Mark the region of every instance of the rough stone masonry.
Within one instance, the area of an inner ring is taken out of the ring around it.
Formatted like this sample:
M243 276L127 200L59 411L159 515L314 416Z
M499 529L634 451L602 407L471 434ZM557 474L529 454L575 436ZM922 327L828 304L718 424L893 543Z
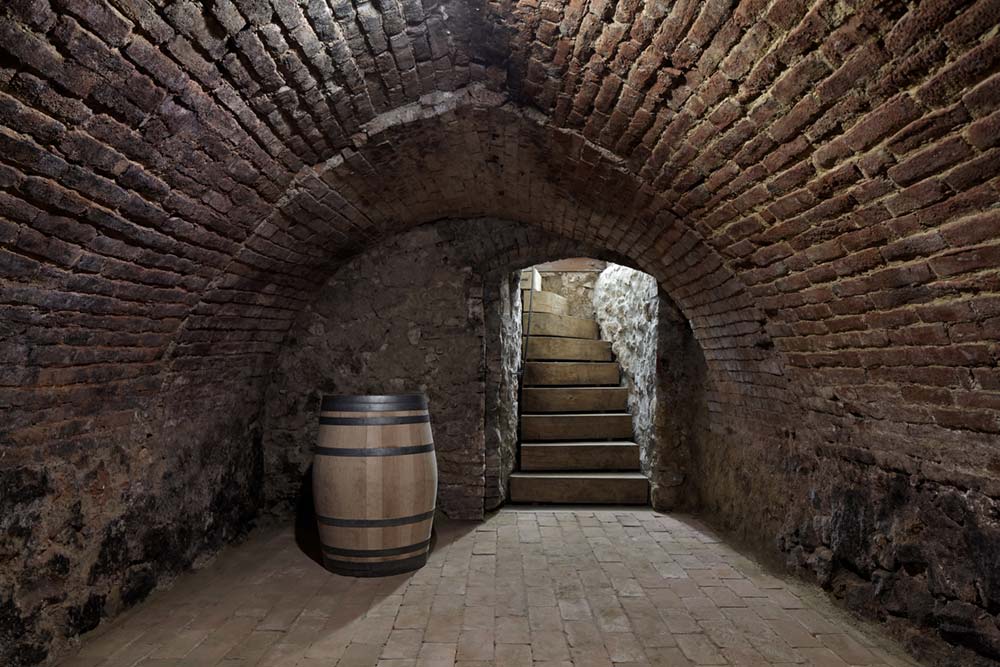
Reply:
M0 662L20 666L52 659L62 645L244 532L264 502L263 425L268 379L295 323L344 261L400 232L439 219L498 218L513 226L498 244L482 246L514 268L560 257L586 255L630 265L652 275L689 327L699 385L686 438L699 510L763 555L798 569L863 614L882 620L919 655L949 664L988 664L1000 657L1000 206L1000 10L994 0L404 0L350 3L343 0L9 0L0 10Z
M437 226L427 226L398 236L350 260L332 276L315 302L306 308L290 331L287 342L275 366L266 399L266 417L263 424L267 502L296 507L316 439L320 401L323 394L385 394L421 391L428 394L439 477L438 507L456 518L482 518L485 477L485 419L484 290L498 285L486 286L458 244L445 244Z

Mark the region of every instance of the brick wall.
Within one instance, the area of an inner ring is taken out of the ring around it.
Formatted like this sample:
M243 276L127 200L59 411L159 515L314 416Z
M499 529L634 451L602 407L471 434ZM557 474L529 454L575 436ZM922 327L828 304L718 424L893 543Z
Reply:
M22 638L27 663L101 605L85 597L49 602L33 572L51 564L82 583L100 555L98 535L130 509L148 502L150 516L180 515L168 492L184 478L236 479L236 495L209 514L225 531L193 526L174 539L185 545L181 564L242 524L222 506L250 506L254 461L245 459L267 368L292 322L343 259L385 236L437 218L491 216L527 223L596 249L551 256L621 257L654 276L688 321L705 358L706 435L695 453L703 507L766 551L807 567L853 605L909 629L923 626L983 656L1000 656L996 570L1000 419L1000 261L997 166L1000 161L1000 38L992 0L879 3L794 0L725 2L403 0L394 3L99 0L13 0L0 7L0 374L5 519L0 601L8 635ZM113 610L139 547L132 544L113 577L87 585ZM207 486L191 502L191 516L213 505ZM209 457L199 453L219 438L228 443ZM62 523L35 532L36 515Z

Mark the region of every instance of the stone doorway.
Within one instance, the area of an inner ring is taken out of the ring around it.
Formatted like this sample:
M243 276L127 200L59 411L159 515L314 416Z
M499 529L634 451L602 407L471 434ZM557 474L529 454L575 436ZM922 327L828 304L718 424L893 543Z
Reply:
M649 438L636 437L649 434L642 426L655 406L655 378L640 375L655 373L656 346L656 282L651 277L620 266L586 258L573 258L530 267L521 272L523 343L519 398L518 470L510 476L510 499L516 503L607 503L648 504L649 497L648 470L642 470L641 459L648 461ZM622 272L644 285L627 285L628 278L622 279Z
M549 429L527 433L522 442L540 438L551 445L576 439L574 429L580 430L579 440L634 442L639 452L635 464L625 465L623 458L588 466L578 461L564 461L553 469L640 471L650 482L649 500L660 509L692 508L697 502L691 477L693 440L703 424L705 380L704 358L687 321L652 276L624 265L600 259L577 257L536 264L511 277L522 288L505 290L499 317L487 326L498 331L499 355L487 355L495 384L488 388L488 398L494 396L501 419L494 425L495 441L488 442L487 461L496 482L487 487L500 490L492 499L495 507L505 496L507 481L516 467L527 471L532 465L519 466L516 415L522 413L520 425L528 423ZM539 329L538 345L572 344L572 352L542 350L527 362L528 384L537 383L540 388L530 389L526 404L510 405L518 399L516 370L522 363L523 350L516 332L528 324L528 299L537 294L532 321L544 328L563 324L581 330L562 338L544 335L558 332ZM533 394L565 394L553 387L564 382L591 385L610 401L623 400L622 404L571 406L532 407ZM600 491L601 479L577 480L570 474L564 483L575 489L577 499L638 500L638 490L628 497L628 480L614 480L615 488ZM526 492L512 501L537 501L539 489L551 495L553 479L514 478ZM559 373L603 373L609 377L533 378L532 374L552 371ZM608 451L600 446L578 451L572 456L604 456ZM538 447L538 453L568 456L567 447ZM560 421L523 412L566 412ZM610 384L622 387L618 400L612 397ZM548 362L566 356L572 363ZM569 422L591 421L579 428ZM497 454L488 446L497 443Z

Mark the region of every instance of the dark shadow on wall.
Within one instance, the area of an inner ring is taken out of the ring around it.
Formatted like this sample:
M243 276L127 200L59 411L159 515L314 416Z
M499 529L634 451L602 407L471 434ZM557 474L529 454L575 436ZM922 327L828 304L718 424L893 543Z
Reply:
M707 396L707 366L702 348L696 339L688 321L669 297L660 291L659 300L657 334L657 403L651 476L654 482L651 491L652 506L659 510L696 510L699 506L699 485L701 481L697 472L700 451L704 446L708 431Z
M313 501L312 486L312 472L313 466L310 464L302 476L295 506L295 521L294 532L296 544L300 550L316 563L323 567L322 549Z

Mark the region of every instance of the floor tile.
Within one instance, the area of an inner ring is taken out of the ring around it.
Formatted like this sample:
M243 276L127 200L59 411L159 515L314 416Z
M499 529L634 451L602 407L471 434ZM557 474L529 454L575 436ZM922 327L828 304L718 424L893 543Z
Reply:
M848 619L817 590L767 573L688 517L662 515L648 510L549 511L503 510L480 523L439 521L437 543L424 569L381 579L357 579L330 574L299 550L289 527L262 528L241 545L226 550L206 568L180 577L169 590L155 592L147 601L82 639L80 652L61 663L61 667L475 667L688 667L695 665L907 666L916 664L873 628Z

